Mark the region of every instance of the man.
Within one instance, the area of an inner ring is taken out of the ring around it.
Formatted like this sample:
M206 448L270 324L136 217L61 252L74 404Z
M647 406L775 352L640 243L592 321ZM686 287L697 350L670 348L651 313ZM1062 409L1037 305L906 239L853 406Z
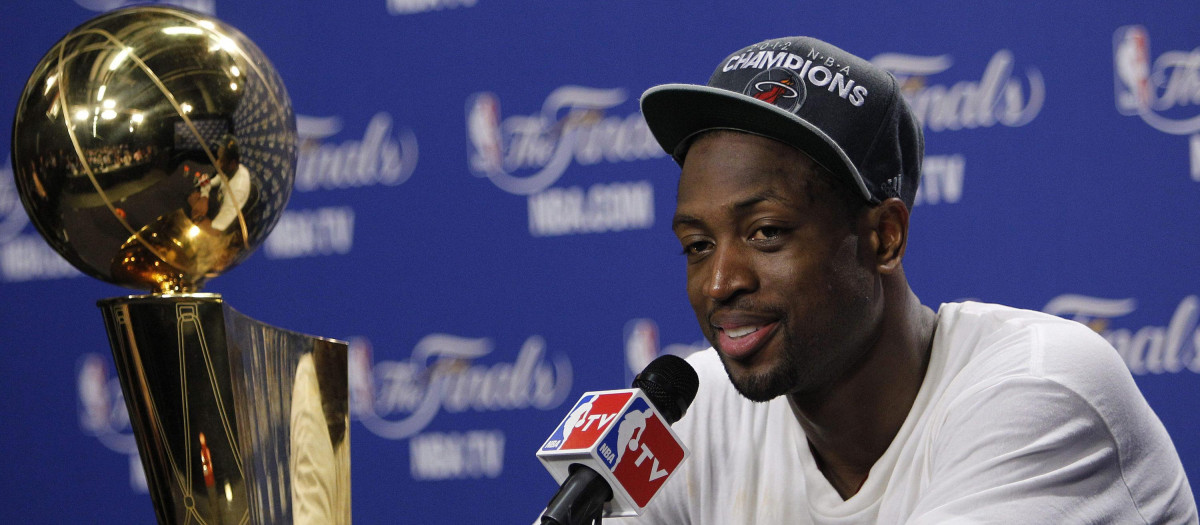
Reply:
M190 213L192 220L201 226L218 234L224 233L237 223L238 214L246 205L251 193L252 185L248 169L240 161L240 149L235 138L226 135L222 140L218 149L216 166L228 181L228 190L225 186L224 178L214 173L204 183L202 188L189 197ZM219 199L219 205L214 216L209 221L210 203L214 188Z
M240 149L236 140L227 136L218 152L218 163L221 170L228 178L229 189L220 188L221 184L215 185L223 192L219 210L211 222L211 227L218 232L226 232L235 222L242 209L246 204L251 192L251 184L249 171L240 161Z
M687 524L928 523L1197 523L1196 503L1172 442L1112 347L1085 326L1040 313L978 303L945 304L936 312L920 303L906 281L902 263L923 151L923 134L891 75L828 43L802 36L765 41L735 52L720 63L707 86L671 84L651 88L642 97L642 111L658 141L682 167L673 228L686 256L688 297L713 349L688 358L701 377L700 392L688 413L675 427L694 455L664 486L638 523Z

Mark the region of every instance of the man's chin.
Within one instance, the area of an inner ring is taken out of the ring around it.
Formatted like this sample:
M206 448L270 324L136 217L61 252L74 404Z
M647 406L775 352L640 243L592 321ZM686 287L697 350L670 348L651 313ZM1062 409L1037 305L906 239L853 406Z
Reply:
M737 391L744 397L755 402L765 402L773 399L788 392L790 388L777 369L755 370L748 369L736 362L731 363L729 358L722 354L721 359L729 379Z
M772 389L759 388L757 385L743 385L738 383L734 383L735 389L744 397L753 402L768 402L783 394Z

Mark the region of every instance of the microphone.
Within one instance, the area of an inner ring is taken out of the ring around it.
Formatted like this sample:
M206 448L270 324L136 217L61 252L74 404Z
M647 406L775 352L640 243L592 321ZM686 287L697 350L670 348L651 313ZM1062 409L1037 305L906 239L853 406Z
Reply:
M696 372L683 358L666 354L651 362L634 380L631 389L590 392L585 393L537 453L537 457L561 486L541 516L541 525L579 525L599 521L600 516L639 516L646 505L687 456L689 452L669 426L681 418L697 393L699 382Z

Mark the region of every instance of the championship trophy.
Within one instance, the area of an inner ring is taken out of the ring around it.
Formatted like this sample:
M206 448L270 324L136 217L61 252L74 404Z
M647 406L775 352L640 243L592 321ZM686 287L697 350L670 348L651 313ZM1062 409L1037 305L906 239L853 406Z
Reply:
M288 201L296 169L296 123L284 85L263 53L239 31L207 15L157 5L116 10L93 19L67 34L40 61L23 91L14 122L12 157L19 195L38 232L64 257L82 272L108 282L152 293L99 301L158 521L163 524L203 524L350 523L347 343L282 330L247 317L227 306L218 294L198 293L205 282L243 261L264 241Z

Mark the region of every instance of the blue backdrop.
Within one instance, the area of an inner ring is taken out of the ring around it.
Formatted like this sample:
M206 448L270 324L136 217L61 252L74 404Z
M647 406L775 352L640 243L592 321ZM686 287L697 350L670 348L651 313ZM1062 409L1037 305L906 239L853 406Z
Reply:
M351 341L353 514L358 523L530 523L556 487L532 455L577 397L586 390L622 387L656 352L684 353L704 344L684 298L684 261L669 227L678 168L652 143L637 108L637 96L652 84L704 81L726 53L765 38L808 33L893 70L925 124L928 151L905 264L913 288L927 305L970 298L1047 311L1086 323L1114 343L1175 441L1194 488L1200 486L1200 328L1200 5L1196 2L912 2L753 2L414 0L259 2L195 0L184 5L214 14L243 31L271 58L288 87L300 123L300 168L287 214L257 255L206 287L252 317L287 328ZM80 276L49 249L25 220L6 160L0 167L0 407L7 519L14 522L152 523L153 518L95 301L130 292ZM10 123L24 82L41 56L68 30L123 0L27 0L0 3L0 121ZM11 127L0 125L0 160L8 158Z

